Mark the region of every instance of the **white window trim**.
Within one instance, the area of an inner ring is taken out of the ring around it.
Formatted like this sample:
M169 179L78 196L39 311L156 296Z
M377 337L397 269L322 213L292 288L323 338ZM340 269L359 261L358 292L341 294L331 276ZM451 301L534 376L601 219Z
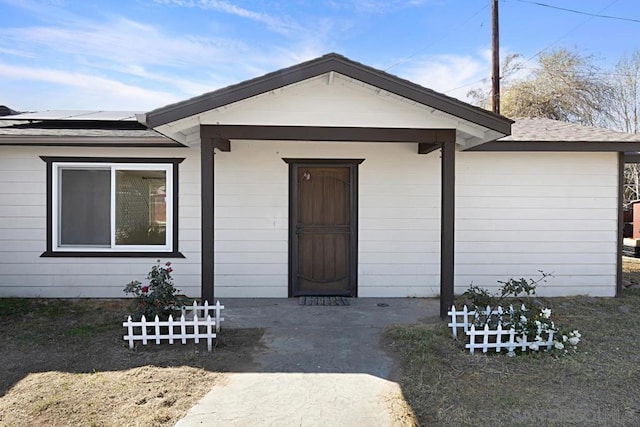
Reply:
M173 252L173 231L175 226L173 214L174 210L174 200L173 163L150 163L86 162L52 162L52 189L54 193L52 197L52 251L59 252ZM60 210L61 184L60 180L61 170L74 168L102 170L110 170L111 174L110 219L110 232L111 242L110 246L60 245ZM117 170L142 170L165 171L166 183L166 240L164 245L119 245L115 244L116 214L116 194L115 175Z

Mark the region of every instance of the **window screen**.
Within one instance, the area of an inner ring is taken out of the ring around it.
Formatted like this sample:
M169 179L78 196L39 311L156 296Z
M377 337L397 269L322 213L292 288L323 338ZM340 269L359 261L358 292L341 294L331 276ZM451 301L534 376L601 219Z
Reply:
M60 245L110 246L110 195L111 191L110 176L110 170L98 169L61 169L60 174Z

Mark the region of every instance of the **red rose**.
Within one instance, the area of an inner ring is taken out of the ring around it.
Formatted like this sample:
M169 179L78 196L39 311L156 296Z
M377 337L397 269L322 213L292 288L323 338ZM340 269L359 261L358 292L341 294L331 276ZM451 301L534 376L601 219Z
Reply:
M146 293L149 291L149 287L147 286L145 286L141 288L141 292Z
M170 273L174 270L170 267L166 269L167 273Z
M170 266L171 264L171 262L169 261L165 263L166 266Z

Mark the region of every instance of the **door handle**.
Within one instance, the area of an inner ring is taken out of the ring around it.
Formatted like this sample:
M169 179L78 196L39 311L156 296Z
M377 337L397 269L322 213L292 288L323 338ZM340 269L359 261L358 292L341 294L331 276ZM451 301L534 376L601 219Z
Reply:
M300 225L296 225L295 230L296 235L300 235L301 234Z

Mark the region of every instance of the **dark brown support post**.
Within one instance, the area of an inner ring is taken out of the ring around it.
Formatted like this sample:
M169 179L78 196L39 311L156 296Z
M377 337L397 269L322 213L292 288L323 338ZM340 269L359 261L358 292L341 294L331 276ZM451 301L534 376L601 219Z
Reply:
M201 239L201 295L202 303L207 300L210 304L214 304L214 153L213 142L211 138L206 138L201 135Z
M617 259L616 282L616 296L618 297L622 296L623 286L623 271L622 267L623 245L624 213L623 209L624 193L624 185L625 181L624 178L625 156L625 152L618 152L618 217L617 226L618 226L617 233Z
M455 227L455 143L449 142L442 144L441 155L441 259L440 274L441 278L440 291L440 318L445 319L449 310L453 304L454 294L454 269L455 241L454 237Z

